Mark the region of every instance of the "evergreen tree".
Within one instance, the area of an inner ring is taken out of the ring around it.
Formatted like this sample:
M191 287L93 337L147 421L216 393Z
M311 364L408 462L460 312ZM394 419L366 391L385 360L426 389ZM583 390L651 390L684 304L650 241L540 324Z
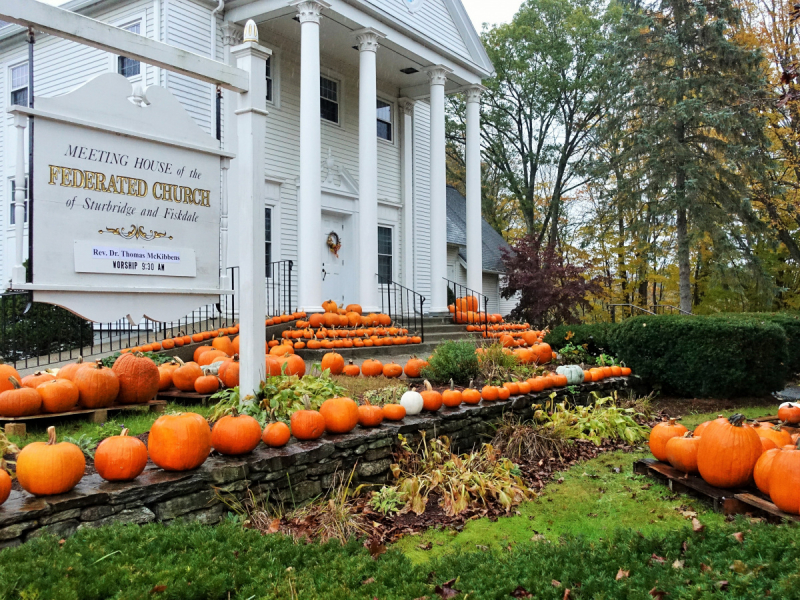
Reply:
M616 107L598 135L608 139L626 130L632 137L615 159L636 168L631 178L647 196L662 198L657 210L674 215L680 288L680 308L690 312L693 304L690 259L692 242L708 235L719 245L747 251L739 232L759 225L749 201L747 182L767 168L765 122L758 109L766 96L761 53L745 46L734 36L741 23L741 16L730 0L656 0L627 5L608 58L617 68L613 84L617 92Z

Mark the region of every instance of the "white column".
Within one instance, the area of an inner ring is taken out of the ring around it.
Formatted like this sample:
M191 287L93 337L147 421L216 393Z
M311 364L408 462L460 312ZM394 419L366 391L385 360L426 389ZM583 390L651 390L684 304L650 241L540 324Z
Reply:
M480 122L480 97L484 87L476 85L467 87L464 91L466 99L466 241L467 267L467 287L476 292L482 293L482 222L481 199L482 192L481 159L480 147L481 143Z
M27 158L25 151L25 138L27 122L27 116L20 114L14 114L14 123L16 130L15 184L14 205L15 227L15 259L12 271L12 284L22 284L26 282L26 271L24 264L25 199L27 188L25 181L25 166Z
M360 53L359 88L359 272L358 300L365 313L378 311L378 282L377 278L378 264L378 243L377 234L378 218L377 195L378 191L377 172L378 167L377 154L377 89L376 56L379 39L386 36L371 27L354 32Z
M301 28L300 143L300 183L298 203L298 223L302 223L303 236L298 239L298 302L300 311L313 312L322 312L321 243L321 156L320 73L319 24L322 9L331 6L323 0L293 0L290 5L297 7Z
M403 261L404 285L412 291L415 287L414 274L414 210L413 201L414 197L413 158L413 123L414 101L408 98L400 98L398 102L401 127L401 139L402 147L401 162L403 206Z
M240 389L242 398L255 393L265 373L265 306L266 302L264 280L265 275L264 191L264 166L266 113L266 61L272 52L258 44L258 33L254 22L250 19L245 26L244 43L231 49L231 54L235 57L237 67L249 73L249 91L239 95L236 117L238 140L236 163L238 184L237 201L240 206L238 228L240 278L239 299L240 329Z
M228 172L230 167L230 158L225 157L221 157L221 205L220 228L220 287L226 290L231 289L231 278L227 268L228 262L229 222Z
M236 92L225 89L223 93L223 117L224 121L223 136L223 148L232 152L237 152L237 118L235 113L238 101ZM224 60L226 64L235 65L236 60L231 55L231 48L241 43L242 39L242 27L226 20L221 26L223 36ZM240 210L237 193L237 179L235 171L227 180L227 196L234 201L228 201L229 231L238 231ZM228 235L227 262L222 264L223 268L239 266L239 241L237 235Z
M449 68L439 65L425 69L430 79L431 130L430 167L431 188L430 192L431 250L430 254L431 268L431 295L430 312L436 314L447 314L447 285L445 280L447 273L446 206L445 87L448 73L453 72Z

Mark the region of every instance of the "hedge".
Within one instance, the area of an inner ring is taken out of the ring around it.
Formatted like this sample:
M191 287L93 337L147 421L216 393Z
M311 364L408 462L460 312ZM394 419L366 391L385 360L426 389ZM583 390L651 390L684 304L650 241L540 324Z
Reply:
M661 386L665 391L685 396L728 398L736 396L761 395L783 389L789 376L789 360L787 336L783 328L770 320L761 317L755 318L744 315L726 316L721 315L713 317L689 316L645 316L632 318L614 327L610 337L612 352L648 384Z
M786 334L788 342L788 365L791 375L800 373L800 315L793 313L783 312L785 313L726 313L714 315L716 317L739 318L752 319L770 322L778 325L783 328Z
M599 323L595 324L569 325L560 325L554 328L544 339L554 350L558 351L568 343L578 346L586 345L589 352L593 354L598 354L609 351L611 347L610 335L616 325L609 323ZM573 334L568 341L566 338L569 333Z

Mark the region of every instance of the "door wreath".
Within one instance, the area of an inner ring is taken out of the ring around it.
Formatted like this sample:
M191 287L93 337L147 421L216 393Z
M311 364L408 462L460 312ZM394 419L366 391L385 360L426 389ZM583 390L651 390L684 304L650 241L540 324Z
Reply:
M336 232L331 231L328 235L326 244L329 249L334 255L338 259L338 253L342 246L340 238Z

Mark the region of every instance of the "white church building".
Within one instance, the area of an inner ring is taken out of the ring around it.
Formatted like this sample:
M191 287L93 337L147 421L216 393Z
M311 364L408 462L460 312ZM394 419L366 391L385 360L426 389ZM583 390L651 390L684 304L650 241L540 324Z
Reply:
M506 314L514 304L499 299L499 235L488 240L481 216L480 111L481 83L494 69L460 0L72 0L61 7L206 57L233 64L229 49L241 42L244 23L251 18L258 25L259 43L272 51L267 67L267 104L264 185L264 214L267 262L292 260L293 302L300 310L319 311L322 300L361 304L365 310L379 310L381 286L390 280L426 296L425 312L447 312L447 278L485 294L494 310ZM66 94L101 73L118 72L143 88L156 84L168 88L205 132L219 135L221 146L234 153L237 145L232 93L173 72L37 32L33 46L33 98ZM467 110L467 190L465 208L458 210L459 227L449 223L445 162L445 99L448 94L464 94ZM28 31L7 23L0 28L0 89L6 104L27 104L31 86ZM0 130L0 220L3 228L0 269L3 281L9 282L15 248L13 198L15 167L13 120L9 114ZM237 178L227 178L231 232L237 231ZM228 239L227 266L238 265L238 241L233 234ZM483 258L487 242L494 256L488 261Z

